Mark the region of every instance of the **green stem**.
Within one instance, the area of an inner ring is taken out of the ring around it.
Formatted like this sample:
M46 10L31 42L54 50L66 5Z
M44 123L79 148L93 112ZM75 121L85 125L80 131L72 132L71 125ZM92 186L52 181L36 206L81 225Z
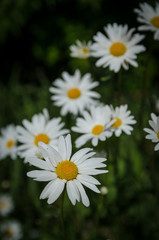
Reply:
M61 217L60 215L61 219L61 222L63 235L63 239L66 240L67 238L66 237L66 233L64 221L64 217L63 210L64 202L65 188L64 190L61 197L61 207L60 205L61 209Z
M118 80L117 78L118 84L118 101L120 105L121 99L121 94L122 80L122 70L121 68L118 74Z
M142 85L141 98L141 102L139 114L139 123L140 129L143 129L143 122L145 107L147 95L148 79L149 64L151 59L151 55L153 51L154 45L153 43L149 49L147 56L146 62L145 63L145 67L142 80Z
M97 77L95 72L94 63L92 63L92 59L90 58L87 59L88 62L91 75L94 81L97 81Z
M150 168L149 174L152 185L152 189L158 203L159 203L159 195L158 180L158 165L157 167L156 162L157 158L155 159L154 153L149 160L148 164L149 170Z
M115 151L114 158L114 172L115 176L116 184L118 183L118 163L119 149L119 142L120 144L119 140L120 141L119 137L115 137L117 138L116 141Z

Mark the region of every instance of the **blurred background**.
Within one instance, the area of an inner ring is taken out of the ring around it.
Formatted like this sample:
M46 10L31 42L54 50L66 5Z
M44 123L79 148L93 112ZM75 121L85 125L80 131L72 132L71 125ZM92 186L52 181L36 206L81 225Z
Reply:
M109 23L128 24L129 28L137 28L139 24L136 19L136 14L132 11L145 1L133 0L110 0L73 0L0 0L0 53L1 57L0 84L0 129L11 123L19 126L24 118L30 120L33 115L42 111L44 107L48 108L51 118L60 116L60 110L51 103L49 89L54 80L59 77L64 70L72 74L78 67L82 74L90 71L94 79L101 83L97 90L101 95L101 101L106 104L119 105L118 99L117 76L108 69L96 68L94 59L86 60L71 58L69 49L70 45L75 44L76 40L85 41L93 40L93 36L99 31L103 32L103 27ZM120 104L127 104L138 122L131 136L122 135L121 139L111 138L106 147L109 152L108 166L109 172L106 177L98 177L102 184L108 188L108 194L100 195L87 190L91 203L90 207L86 208L80 203L74 207L66 198L64 210L66 225L69 239L97 240L132 240L136 239L153 240L159 240L159 153L154 151L154 144L145 139L144 127L148 127L151 111L159 116L159 88L158 84L159 78L159 41L154 41L152 33L146 32L146 37L142 42L147 48L146 52L138 56L139 68L130 67L129 71L122 71L122 96ZM38 200L44 185L26 177L29 166L24 164L22 158L12 161L8 158L0 162L0 193L10 193L13 198L15 208L13 212L8 218L17 219L22 224L24 240L37 239L44 240L61 239L61 227L59 219L59 202L49 206L45 200ZM101 142L96 150L100 155L105 154L105 144ZM155 1L151 0L146 2L155 7ZM62 118L67 128L67 118ZM5 221L0 215L0 222ZM72 119L72 126L75 120Z

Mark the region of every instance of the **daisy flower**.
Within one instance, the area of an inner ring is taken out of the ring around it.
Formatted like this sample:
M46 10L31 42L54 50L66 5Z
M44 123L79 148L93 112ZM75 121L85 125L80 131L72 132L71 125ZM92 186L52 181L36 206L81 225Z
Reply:
M140 6L140 9L134 9L134 10L138 15L137 21L138 20L142 25L138 29L138 30L145 31L150 31L154 32L154 38L155 40L159 40L159 3L156 2L156 8L153 8L152 6L145 2L146 3L142 3L138 6Z
M149 125L150 125L152 129L148 128L144 128L144 132L145 130L148 134L147 136L146 134L146 139L150 139L152 142L157 143L157 144L154 149L156 151L158 151L159 149L159 116L157 116L153 113L151 113L151 116L152 120L149 120Z
M135 60L137 58L136 54L145 51L145 47L142 45L138 45L138 43L145 37L142 35L138 34L134 34L132 33L136 30L134 28L129 30L128 29L128 25L124 25L124 26L114 23L113 25L109 24L108 25L108 26L104 28L106 35L100 32L97 33L94 37L95 42L92 46L92 56L99 58L100 58L96 63L97 68L98 67L103 66L104 68L109 66L110 70L115 72L119 72L120 68L123 67L126 71L129 67L128 64L130 64L135 67L139 66Z
M45 187L40 196L40 199L47 199L48 204L50 204L57 200L60 195L64 190L65 186L69 198L72 204L75 205L77 200L78 202L82 201L85 206L89 206L89 200L87 195L84 189L83 185L89 188L95 192L100 193L100 192L96 185L100 185L99 181L90 175L95 175L105 173L108 171L99 169L106 166L103 162L107 160L104 158L96 158L92 157L95 153L89 148L84 148L78 151L72 155L72 148L71 137L69 133L65 138L62 135L59 139L57 151L52 147L41 142L39 144L40 149L43 156L43 160L36 158L28 158L28 162L34 166L38 167L41 170L34 170L27 173L27 176L33 178L37 181L50 181Z
M115 110L112 106L112 119L114 119L116 120L113 124L111 129L115 134L116 137L119 137L121 135L122 131L129 135L130 135L133 128L133 127L129 125L131 125L136 123L136 120L134 120L134 116L130 116L131 112L132 111L127 110L128 106L126 105L121 105L120 107L116 107Z
M12 199L9 195L5 194L1 195L0 196L0 215L5 216L7 216L13 209L13 203Z
M9 156L12 158L10 159L15 159L17 155L17 134L16 127L12 124L11 124L7 126L6 127L1 129L0 144L0 159L4 159L5 157Z
M87 44L85 41L82 42L78 40L76 41L76 45L71 45L70 47L71 55L70 53L71 57L79 58L84 59L85 59L89 57L90 57L91 53L91 47L92 43L90 40Z
M31 122L27 120L26 119L22 121L24 127L20 126L17 126L18 140L21 144L18 148L18 153L20 157L25 158L25 163L26 161L26 157L30 156L34 156L36 153L39 157L38 142L40 141L55 147L57 144L57 140L60 136L68 133L69 131L61 128L64 126L64 123L61 123L61 117L57 118L49 119L49 116L47 111L42 112L44 113L36 114L34 115Z
M22 235L22 231L20 223L14 220L7 222L1 224L0 229L1 232L4 238L2 239L7 240L17 240L21 239Z
M107 105L105 106L100 106L96 107L92 106L90 109L90 113L86 111L83 112L83 117L77 118L75 127L72 127L72 130L75 132L81 133L83 135L76 139L76 147L78 148L85 144L87 141L91 140L91 142L93 146L97 146L99 140L103 141L107 140L105 139L112 136L112 132L110 131L110 127L115 120L111 120L111 110L109 106Z
M94 91L92 91L93 88L99 85L99 83L94 81L92 81L91 76L89 73L85 74L82 78L79 70L76 70L74 75L72 76L67 73L68 72L63 72L62 75L63 79L58 79L53 82L54 87L50 87L50 92L54 94L51 98L54 102L55 105L62 107L61 112L62 115L66 115L69 112L75 115L76 115L83 112L83 110L91 105L96 103L96 99L100 97L100 95Z

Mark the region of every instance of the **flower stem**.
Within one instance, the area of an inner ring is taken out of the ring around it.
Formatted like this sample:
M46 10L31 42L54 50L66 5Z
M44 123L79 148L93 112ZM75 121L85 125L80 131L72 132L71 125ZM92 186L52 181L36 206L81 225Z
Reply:
M67 238L66 237L66 233L64 221L64 217L63 210L64 202L65 188L64 190L61 197L61 207L60 205L61 209L61 213L60 218L61 216L61 222L63 235L63 239L66 240Z
M139 125L141 130L143 127L143 122L145 107L147 96L147 91L148 83L149 77L148 79L149 64L151 60L151 55L153 51L154 45L155 44L152 44L148 51L147 56L147 58L145 62L145 66L142 80L142 84L141 99L140 109L139 116Z
M114 157L114 171L116 183L117 186L118 180L118 163L119 155L119 151L120 147L119 149L120 140L118 136L116 139L116 143Z
M120 105L121 99L121 91L122 77L122 70L121 68L118 74L118 80L117 78L118 84L118 102Z

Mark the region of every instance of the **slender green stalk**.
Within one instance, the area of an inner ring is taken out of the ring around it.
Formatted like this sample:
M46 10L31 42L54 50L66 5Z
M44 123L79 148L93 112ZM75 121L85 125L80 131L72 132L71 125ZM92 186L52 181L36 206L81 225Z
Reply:
M120 141L119 137L116 137L115 145L114 156L114 171L116 183L117 185L118 179L118 157L120 152L120 148L119 147ZM122 84L122 70L121 68L118 74L118 96L117 101L118 99L118 106L121 103L122 91L121 92Z
M118 84L117 82L118 86L118 99L117 99L119 104L120 104L122 95L122 90L121 92L122 84L122 70L121 68L118 74L118 80L117 78Z
M94 63L92 63L92 59L90 58L88 58L87 61L88 61L89 69L90 72L93 79L93 80L97 81L97 77L95 72Z
M116 144L114 154L114 172L116 181L116 185L118 181L118 159L120 151L119 148L120 141L119 137L116 137Z
M64 221L63 206L64 208L64 202L65 188L64 190L61 197L61 207L60 205L61 209L61 216L60 214L62 228L63 238L64 240L68 239L66 237L66 233Z
M151 55L153 51L154 45L155 44L152 44L148 51L147 56L147 58L145 62L145 66L143 74L142 83L141 100L139 115L139 123L140 129L143 129L143 122L145 107L147 95L148 79L149 81L148 75L149 77L148 73L149 69L149 64L151 60Z
M107 161L107 165L108 164L109 158L109 151L108 140L106 140L105 143L105 149Z

